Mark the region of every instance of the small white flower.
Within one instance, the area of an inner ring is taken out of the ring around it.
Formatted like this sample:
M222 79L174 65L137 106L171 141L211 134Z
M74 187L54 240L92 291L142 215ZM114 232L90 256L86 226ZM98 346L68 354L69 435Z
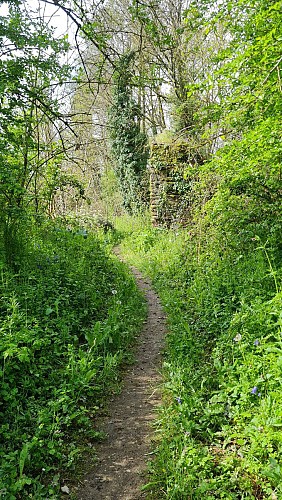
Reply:
M242 337L241 334L237 334L234 338L233 340L236 342L237 342L241 341Z
M117 290L114 289L111 291L113 295L116 295L117 294Z
M69 494L70 492L69 488L67 487L69 486L63 485L65 486L61 487L61 491L66 494Z

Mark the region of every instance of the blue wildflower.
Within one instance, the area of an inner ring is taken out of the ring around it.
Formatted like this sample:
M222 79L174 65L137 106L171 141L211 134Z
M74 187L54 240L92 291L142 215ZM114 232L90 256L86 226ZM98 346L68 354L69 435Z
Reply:
M175 398L178 403L181 404L182 404L182 399L179 397L177 397Z
M84 237L84 239L86 239L88 235L87 230L84 228L79 229L75 234L78 235L80 235Z
M256 386L252 388L251 393L252 394L257 394L258 388L257 386Z
M260 343L258 339L257 338L254 342L254 346L258 346Z

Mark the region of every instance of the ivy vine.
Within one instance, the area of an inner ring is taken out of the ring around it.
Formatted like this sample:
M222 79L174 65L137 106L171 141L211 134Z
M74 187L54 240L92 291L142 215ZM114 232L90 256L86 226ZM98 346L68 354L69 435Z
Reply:
M114 161L114 168L116 173L123 198L123 203L126 210L131 214L140 211L148 201L148 181L146 173L147 162L149 154L147 136L141 132L140 125L141 110L134 97L132 81L133 75L130 68L134 57L134 52L129 52L122 56L117 67L114 79L115 86L113 96L113 101L110 111L111 145L112 154Z

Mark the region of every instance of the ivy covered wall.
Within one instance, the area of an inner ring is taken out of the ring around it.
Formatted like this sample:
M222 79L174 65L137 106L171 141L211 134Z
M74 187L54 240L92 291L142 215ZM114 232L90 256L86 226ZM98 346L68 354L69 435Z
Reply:
M192 201L192 188L196 178L198 161L191 149L187 143L176 143L174 144L152 144L150 158L150 204L153 224L157 226L165 226L169 227L175 224L185 225L189 217Z

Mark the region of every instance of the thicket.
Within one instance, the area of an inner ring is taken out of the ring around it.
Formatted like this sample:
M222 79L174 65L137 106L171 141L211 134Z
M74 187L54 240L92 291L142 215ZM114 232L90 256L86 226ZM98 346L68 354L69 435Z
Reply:
M246 208L239 205L240 197L226 200L225 193L217 194L205 216L201 216L190 231L178 230L152 229L150 225L137 229L124 241L123 250L128 259L152 277L168 316L169 332L164 363L164 403L156 426L155 459L151 464L151 480L147 486L147 494L153 498L183 499L188 498L202 499L204 494L208 499L280 498L282 492L281 461L282 457L281 374L282 347L281 340L281 284L282 264L280 250L281 238L272 236L271 244L265 240L266 219L246 224ZM268 228L272 227L272 221L268 219ZM227 216L222 220L222 209Z
M143 299L137 291L134 281L121 263L108 255L107 249L97 236L73 223L68 226L58 220L54 222L42 221L40 226L29 226L28 236L22 239L22 250L17 274L9 268L1 257L0 308L1 337L0 346L1 401L0 412L0 490L3 498L58 498L65 479L70 477L78 457L90 450L89 445L101 436L95 425L95 416L103 402L116 387L118 382L118 367L127 357L126 350L132 341L145 314Z
M25 5L18 2L10 2L7 14L0 16L0 100L1 104L0 113L1 124L0 129L0 231L3 232L6 251L6 259L12 262L13 258L10 243L12 239L16 240L18 229L25 224L27 211L37 213L44 211L50 213L54 191L66 182L66 176L62 180L60 169L65 148L62 139L63 132L68 128L67 119L59 110L59 101L53 98L51 90L57 89L62 81L70 77L70 68L59 61L70 47L65 37L54 39L54 30L44 21L39 12L37 17L25 9Z

